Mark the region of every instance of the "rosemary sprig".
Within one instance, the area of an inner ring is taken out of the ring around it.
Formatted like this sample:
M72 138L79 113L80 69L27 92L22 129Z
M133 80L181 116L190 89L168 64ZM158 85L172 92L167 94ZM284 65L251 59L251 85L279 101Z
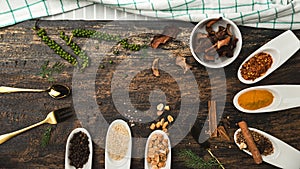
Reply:
M41 145L42 147L46 147L48 144L50 140L52 128L50 125L49 127L47 127L42 137L41 141Z
M192 151L187 149L183 149L185 150L181 150L179 153L180 158L184 159L186 167L194 169L209 169L215 167L219 165L215 160L215 159L204 160L204 159L200 157Z
M54 81L54 78L52 77L54 73L58 73L58 74L62 72L65 67L66 66L62 63L61 62L57 62L51 66L49 66L49 61L45 61L43 65L42 64L41 69L39 75L40 76L43 78L47 78L47 80L51 82Z

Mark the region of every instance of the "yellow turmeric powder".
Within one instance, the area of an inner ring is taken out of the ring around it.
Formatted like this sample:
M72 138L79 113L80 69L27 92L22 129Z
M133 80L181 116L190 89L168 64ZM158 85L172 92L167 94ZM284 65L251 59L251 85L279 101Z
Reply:
M240 95L238 99L238 104L245 109L250 110L254 110L262 108L268 106L273 102L273 98L274 98L273 94L267 90L250 90Z

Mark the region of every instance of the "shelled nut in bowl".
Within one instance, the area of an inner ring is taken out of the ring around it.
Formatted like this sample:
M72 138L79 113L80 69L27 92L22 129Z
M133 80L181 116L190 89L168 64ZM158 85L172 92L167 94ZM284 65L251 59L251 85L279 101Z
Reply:
M203 20L196 25L192 31L190 38L190 47L192 54L197 61L201 64L207 67L212 68L219 68L224 67L228 65L234 61L238 56L241 50L242 44L242 36L240 31L236 24L230 20L226 18L220 17L214 18L207 18Z

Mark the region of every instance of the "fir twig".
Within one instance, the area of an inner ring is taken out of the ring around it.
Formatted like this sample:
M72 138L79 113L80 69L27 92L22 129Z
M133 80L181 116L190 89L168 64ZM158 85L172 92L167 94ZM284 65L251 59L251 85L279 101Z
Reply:
M218 164L214 159L206 160L204 160L204 159L200 157L192 151L191 150L183 149L185 150L181 150L179 153L180 158L184 159L186 167L194 169L204 169L202 168L208 169L219 165Z
M52 128L50 125L49 127L47 127L42 137L41 141L41 145L42 147L46 147L48 144L50 140Z
M42 64L41 69L39 75L43 78L47 78L48 81L54 81L54 78L52 77L54 73L58 73L58 74L62 72L65 67L65 65L63 63L59 62L57 62L51 66L49 66L49 61L45 61L43 65Z
M208 152L211 156L212 157L214 158L222 169L225 169L223 165L221 163L213 154L210 149L207 149Z

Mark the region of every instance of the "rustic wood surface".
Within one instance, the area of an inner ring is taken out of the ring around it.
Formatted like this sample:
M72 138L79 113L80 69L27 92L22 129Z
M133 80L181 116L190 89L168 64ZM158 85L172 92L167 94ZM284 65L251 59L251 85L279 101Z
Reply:
M292 109L270 113L254 114L243 113L234 108L232 101L235 94L242 89L251 86L275 84L300 84L300 55L299 51L271 75L255 85L246 85L241 83L236 75L239 66L247 56L264 44L284 31L282 30L258 29L246 27L239 27L243 36L243 46L239 57L230 65L224 68L227 90L224 94L226 98L224 111L221 117L221 125L224 125L232 141L225 141L220 138L209 139L206 145L199 145L189 132L178 144L172 148L172 168L177 169L186 168L182 159L178 157L178 152L183 149L190 149L205 158L209 157L205 148L209 147L213 153L226 168L231 169L239 168L266 169L277 168L266 163L256 165L251 157L238 149L233 140L233 134L238 127L236 123L242 120L246 120L249 126L260 129L273 135L299 150L300 150L300 119L299 108ZM77 104L90 105L85 97L75 98L76 93L66 99L54 100L45 93L15 93L13 94L0 94L0 119L1 129L0 134L4 134L24 127L44 119L48 112L63 107L70 106L75 108L76 115L64 122L53 127L49 144L45 147L41 147L41 137L49 125L44 125L13 138L0 146L0 168L64 168L65 146L68 135L74 128L82 126L91 130L94 137L93 168L104 168L104 160L103 137L99 138L94 131L99 125L92 117L98 117L89 110L83 111L76 111ZM111 85L112 77L118 66L124 59L123 57L116 57L110 54L104 54L101 63L92 63L105 65L104 69L97 69L96 76L92 86L89 77L79 82L74 81L74 72L79 75L75 78L82 78L94 74L87 69L85 73L81 74L57 55L36 36L35 32L31 29L36 21L27 21L16 25L0 29L0 86L6 86L45 89L53 83L38 75L41 65L48 59L52 65L55 61L64 62L67 66L64 72L54 76L54 83L63 84L73 87L75 83L81 89L95 87L94 93L86 93L94 98L106 121L110 123L117 118L121 118L127 120L123 113L117 113L112 97ZM158 89L165 93L167 103L171 108L170 113L175 117L179 114L181 97L179 88L174 79L166 72L162 71L159 78L154 77L151 72L151 64L149 68L137 74L132 80L129 88L130 92L129 96L133 105L138 110L144 111L150 108L149 95L151 90ZM100 29L105 25L107 29L118 33L124 37L137 33L161 33L161 29L155 29L157 22L132 22L131 33L128 33L127 22L118 27L110 26L110 22L60 21L41 21L39 25L47 30L49 36L61 44L65 44L58 36L60 31L71 32L74 28ZM192 66L191 70L198 84L200 102L197 123L203 124L207 116L207 103L211 98L212 87L209 82L208 71L188 55L187 62ZM133 136L146 138L150 132L149 123L135 122L135 126L131 127ZM179 36L187 45L191 27L178 24L182 32ZM131 168L137 169L144 168L143 159L134 157L131 162ZM132 55L134 60L146 59L154 60L152 55ZM124 72L124 79L136 66L129 62L128 66ZM81 46L87 46L84 38L73 38ZM98 42L92 41L101 49L106 46ZM105 133L108 128L98 128L99 133ZM172 52L166 50L161 52L172 56ZM300 31L293 31L300 39ZM170 23L166 21L159 24L164 26ZM90 121L81 121L85 117L89 117ZM141 118L140 115L134 114L130 116ZM134 146L137 152L144 151ZM173 73L183 70L179 67ZM115 93L121 88L115 88ZM97 46L96 52L100 52ZM123 81L119 79L119 84ZM111 59L114 63L110 64Z

